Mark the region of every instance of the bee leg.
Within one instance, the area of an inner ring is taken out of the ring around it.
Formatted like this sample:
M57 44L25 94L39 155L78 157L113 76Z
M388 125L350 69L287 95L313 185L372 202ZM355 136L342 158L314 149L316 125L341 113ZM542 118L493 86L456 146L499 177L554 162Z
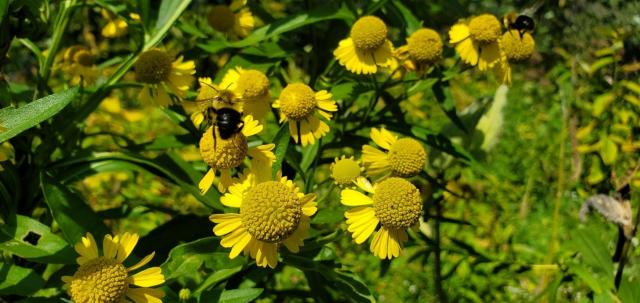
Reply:
M212 130L214 145L214 153L217 149L217 137L216 132L217 126L215 125L213 125L213 130Z

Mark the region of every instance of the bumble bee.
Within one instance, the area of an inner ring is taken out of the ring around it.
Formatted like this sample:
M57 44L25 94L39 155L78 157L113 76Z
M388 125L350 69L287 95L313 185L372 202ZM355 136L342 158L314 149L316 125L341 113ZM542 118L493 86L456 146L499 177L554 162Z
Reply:
M520 38L522 38L523 34L527 32L531 33L535 29L535 24L534 20L530 17L524 14L518 15L513 12L506 14L503 18L503 25L509 30L516 30L520 33Z
M212 126L213 128L214 149L217 145L217 141L216 128L221 138L226 140L243 129L244 125L241 112L233 108L234 103L240 102L243 100L239 100L235 97L233 92L227 89L219 89L207 83L201 82L213 89L216 93L214 97L196 100L192 101L197 104L204 117L207 127ZM217 105L221 103L221 107Z

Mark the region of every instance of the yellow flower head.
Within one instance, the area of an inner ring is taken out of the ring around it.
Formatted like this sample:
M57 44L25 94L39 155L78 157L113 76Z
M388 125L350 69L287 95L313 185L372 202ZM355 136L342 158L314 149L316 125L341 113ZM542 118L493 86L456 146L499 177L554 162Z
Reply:
M337 111L337 106L330 93L325 90L315 92L307 85L300 83L288 84L281 92L279 99L274 102L272 106L280 109L280 123L289 121L290 134L296 143L300 142L304 146L311 144L328 133L329 129L328 125L314 114L317 113L326 120L330 120L333 112Z
M450 39L449 42L455 45L456 51L463 61L473 66L478 65L479 70L483 71L494 66L500 60L500 51L498 43L501 32L501 24L495 16L488 14L484 14L473 18L467 23L461 22L453 26L449 32Z
M283 245L292 252L298 252L308 234L310 217L317 211L314 194L303 194L294 183L285 177L278 177L273 181L269 176L260 176L250 172L239 179L229 188L229 192L221 198L221 202L226 206L239 209L239 213L216 214L210 215L210 220L216 224L213 230L214 234L222 237L221 246L231 249L229 257L233 259L243 252L255 259L258 266L276 268L278 258L277 251L279 246Z
M376 233L370 245L370 250L373 254L381 259L389 259L399 256L404 242L408 239L406 230L418 222L421 214L423 205L419 190L411 183L404 179L396 177L388 178L372 186L365 178L360 177L357 183L359 188L372 196L367 195L359 191L351 189L344 189L341 193L341 201L343 205L355 207L344 213L347 220L348 229L356 243L360 244L367 240L380 224L380 228Z
M407 44L397 49L396 53L399 59L404 61L403 66L409 70L415 70L420 72L424 72L429 67L441 59L443 50L443 44L439 34L434 30L427 28L422 28L410 35L407 39Z
M347 186L355 184L356 179L360 176L362 170L360 166L356 160L352 157L346 158L344 155L340 159L335 157L335 161L330 166L332 177L337 185L342 186Z
M357 20L352 27L349 38L340 41L338 48L334 51L334 55L340 64L350 71L357 74L372 74L377 72L378 66L385 67L390 67L393 63L393 47L391 43L387 38L387 26L382 20L374 16L364 16Z
M87 47L80 45L76 45L68 48L63 52L62 58L58 58L58 66L62 72L66 74L69 77L72 84L77 85L82 82L85 85L94 83L98 75L98 71L95 65L95 54Z
M114 236L106 235L103 241L103 256L99 254L97 245L92 235L88 233L73 247L81 256L76 260L80 266L73 276L63 276L62 279L71 298L75 302L115 303L125 301L125 297L136 303L153 302L161 302L160 298L164 296L163 291L149 287L157 286L164 283L165 279L160 267L152 267L131 275L129 274L150 262L155 253L149 254L133 266L126 268L123 264L124 260L131 254L139 238L137 234L126 233Z
M511 75L511 67L510 63L515 62L521 62L529 59L535 50L535 42L532 36L526 32L521 35L518 30L510 30L503 34L500 40L501 59L500 64L495 66L498 77L502 79L503 83L510 85L512 80Z
M230 6L224 5L216 5L211 7L207 16L208 23L214 30L228 35L233 38L242 38L248 36L255 26L255 19L249 9L245 7L247 1L239 1L235 0Z
M241 100L242 111L247 115L251 115L258 120L263 120L269 111L271 106L270 85L269 80L265 74L258 70L252 69L244 69L239 67L229 69L223 78L219 86L234 92L237 98Z
M398 139L395 135L383 128L379 130L374 128L371 131L371 137L378 147L382 148L384 152L370 145L364 145L362 152L362 160L368 175L376 177L390 175L404 177L409 177L417 175L422 171L426 162L426 153L423 147L417 140L410 138L404 138Z
M267 144L249 148L247 141L247 137L254 135L262 131L263 126L250 115L246 115L243 119L243 126L241 131L233 134L230 138L222 139L216 126L215 129L215 139L213 133L214 127L210 126L203 135L200 141L200 153L204 161L210 168L200 182L199 187L202 194L206 193L213 184L215 180L216 172L220 170L220 180L218 184L218 191L223 192L232 184L231 170L242 165L248 155L251 159L251 165L254 171L258 174L269 174L271 170L271 166L275 159L275 155L271 152L275 145L273 144Z
M172 57L165 51L158 49L150 49L140 54L134 66L136 80L144 84L144 86L140 93L139 98L142 102L150 102L154 100L161 106L168 106L171 102L171 98L167 92L171 92L179 98L182 98L184 94L189 88L194 81L195 67L194 61L187 61L183 62L182 56L172 62Z

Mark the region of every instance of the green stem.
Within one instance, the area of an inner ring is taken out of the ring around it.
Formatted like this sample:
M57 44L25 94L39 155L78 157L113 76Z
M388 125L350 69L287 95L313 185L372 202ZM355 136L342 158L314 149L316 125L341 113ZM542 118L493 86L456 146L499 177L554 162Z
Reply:
M75 7L76 0L65 0L61 6L61 10L57 16L55 22L55 26L51 44L48 54L45 59L44 65L40 71L40 78L42 79L42 83L46 84L50 75L53 62L58 51L59 50L62 38L65 31L69 22L71 13Z
M434 225L434 285L436 292L437 297L439 302L447 302L442 286L441 252L440 221L443 216L443 211L441 203L443 201L437 201L436 204L436 215Z

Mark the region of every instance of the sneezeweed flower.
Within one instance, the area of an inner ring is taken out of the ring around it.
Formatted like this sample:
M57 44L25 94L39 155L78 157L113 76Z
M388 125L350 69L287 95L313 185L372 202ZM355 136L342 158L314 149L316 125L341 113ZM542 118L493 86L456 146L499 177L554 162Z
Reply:
M330 93L325 90L314 92L312 88L307 85L300 83L293 83L286 86L281 92L278 100L273 103L272 106L280 109L280 124L288 121L289 125L290 134L296 143L300 143L304 146L315 143L315 139L319 139L329 132L329 126L314 114L318 113L323 119L330 120L333 112L337 111L337 106Z
M101 303L124 302L126 298L136 303L155 302L162 302L160 298L164 297L164 293L161 289L150 288L164 283L165 279L160 267L151 267L134 274L130 274L146 265L154 256L153 252L142 259L134 265L128 268L123 265L124 260L131 254L139 238L137 234L126 233L114 236L106 235L103 241L103 256L99 255L97 244L92 235L88 233L74 247L80 256L76 260L80 266L73 276L63 276L62 279L73 302L88 302Z
M226 206L239 209L239 213L216 214L210 215L210 220L216 224L213 229L214 235L223 237L220 243L223 247L231 248L229 256L232 260L242 252L254 258L258 266L275 268L278 261L278 248L283 245L291 252L297 253L308 233L310 226L310 218L317 210L314 194L303 194L292 181L278 175L275 180L271 180L271 175L260 176L250 172L239 179L221 199L221 203Z
M234 91L220 85L218 85L212 82L211 78L207 77L198 78L199 88L195 103L196 110L191 116L192 121L196 127L200 127L200 124L204 121L207 110L211 107L218 109L225 107L231 108L239 112L243 112L243 105L241 101L241 96ZM185 108L188 107L193 107L193 103L184 103Z
M351 189L344 189L341 193L341 201L343 205L355 207L345 212L346 222L354 240L358 244L365 242L373 233L380 226L374 236L369 248L373 254L381 259L389 259L399 256L404 243L409 239L405 230L417 224L421 215L423 205L418 188L408 181L397 177L390 177L373 186L364 178L358 178L357 186L366 193Z
M339 186L347 186L354 185L357 179L360 175L362 170L358 162L352 157L348 157L343 156L340 158L335 158L334 162L330 165L331 175L335 183Z
M364 16L357 20L353 25L350 32L350 37L340 41L338 48L333 53L340 64L344 66L349 71L358 74L375 74L378 70L378 66L383 67L390 67L394 61L392 44L387 38L387 26L380 18L373 16Z
M443 44L439 34L434 30L427 28L422 28L410 35L407 39L407 44L398 48L396 52L397 57L403 61L403 65L406 69L422 73L431 66L441 59L443 50Z
M244 124L241 131L234 133L229 139L222 139L217 127L215 128L216 134L216 139L213 134L214 127L210 126L201 137L200 144L200 153L204 161L210 168L198 184L202 194L206 193L214 183L217 171L220 171L220 180L218 184L218 190L223 193L232 183L231 170L240 166L244 161L247 156L251 157L252 168L256 174L269 174L271 171L271 166L275 159L275 155L271 152L275 145L273 144L267 144L249 148L247 141L247 137L257 134L262 131L263 127L252 116L246 115L243 120Z
M228 69L219 86L220 87L233 91L237 97L241 100L240 104L242 112L247 115L251 115L258 120L263 120L269 111L271 106L270 85L269 80L265 74L258 70L252 69L244 69L240 67Z
M80 84L87 85L94 83L98 75L98 71L95 63L96 55L87 47L79 45L68 47L64 52L61 60L58 64L60 69L70 80L71 84L76 85Z
M154 101L161 106L166 106L170 104L172 100L168 93L169 91L179 98L182 98L184 94L189 88L194 80L195 69L195 65L194 61L183 61L182 55L175 60L165 51L158 49L151 49L141 53L134 66L136 81L143 83L144 86L139 95L139 100L150 103Z
M103 37L108 38L116 38L124 36L128 33L128 25L125 19L117 16L113 13L107 10L103 9L101 13L103 17L107 22L105 26L102 28L101 33Z
M369 176L376 177L396 176L403 177L410 177L418 175L423 169L426 162L426 153L423 147L417 140L410 138L402 138L398 139L397 136L383 128L380 129L372 128L370 134L371 138L377 146L383 149L384 151L370 145L363 145L362 152L362 161Z
M224 5L215 5L209 10L207 18L210 26L217 31L225 34L231 38L242 38L248 36L255 26L255 19L250 11L246 6L246 0L234 0L230 6Z
M494 66L499 61L500 57L499 41L501 34L501 25L497 18L489 13L471 18L468 22L459 22L450 29L449 34L450 38L449 43L454 44L456 51L463 61L473 66L477 65L480 71L483 71Z
M535 50L535 41L531 35L526 32L521 35L518 30L510 30L503 34L500 40L500 45L501 57L500 64L496 66L496 70L503 83L510 85L511 83L511 63L516 63L525 61L529 59Z

